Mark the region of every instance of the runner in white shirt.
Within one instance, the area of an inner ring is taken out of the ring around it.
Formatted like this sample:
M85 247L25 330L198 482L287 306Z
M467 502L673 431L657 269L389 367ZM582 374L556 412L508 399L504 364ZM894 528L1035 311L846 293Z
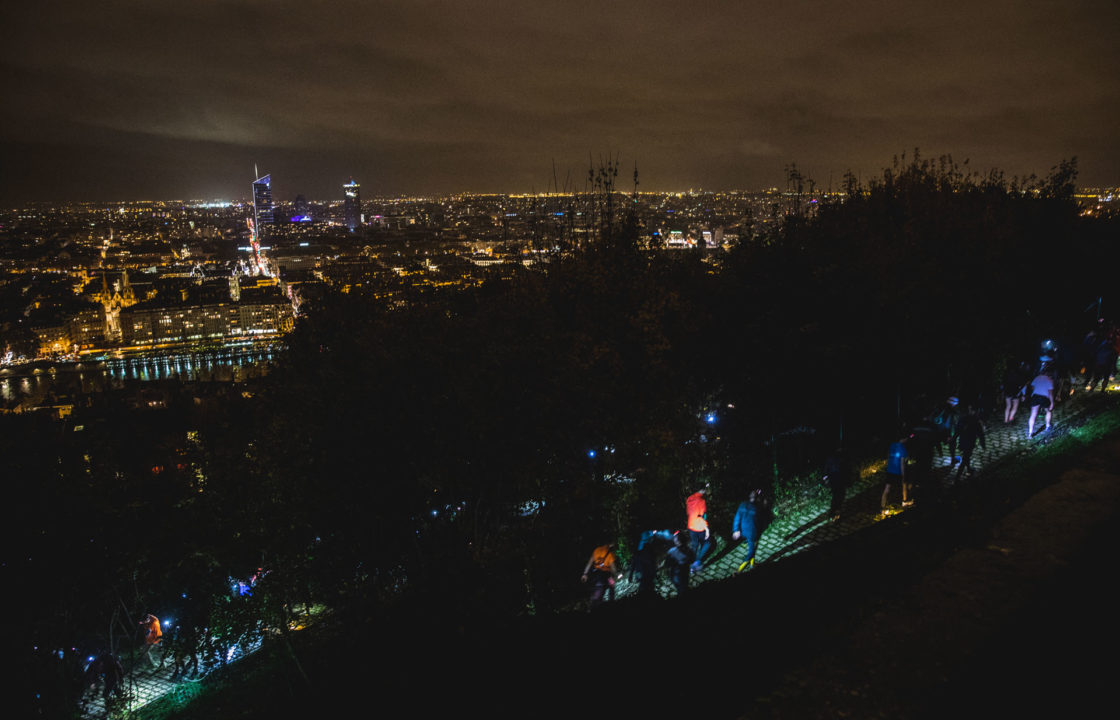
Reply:
M1040 374L1035 377L1031 384L1032 388L1032 394L1030 400L1031 409L1028 424L1028 439L1034 435L1034 425L1040 407L1045 408L1045 417L1046 421L1045 430L1049 430L1051 426L1052 412L1054 401L1054 380L1049 376L1047 368L1044 366Z

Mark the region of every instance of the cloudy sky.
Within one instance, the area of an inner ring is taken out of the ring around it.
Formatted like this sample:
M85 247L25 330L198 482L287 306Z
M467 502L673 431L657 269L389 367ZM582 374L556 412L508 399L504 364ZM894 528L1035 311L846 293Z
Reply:
M1120 4L1113 0L1014 0L706 2L614 0L327 1L247 0L42 0L4 3L0 15L0 64L5 82L0 115L0 192L8 200L244 197L255 165L272 174L277 199L341 197L340 184L353 174L364 194L547 190L556 171L581 189L590 156L618 153L626 167L637 161L643 189L754 189L782 183L784 167L793 161L824 186L849 168L866 178L914 146L928 156L947 153L977 169L1043 174L1065 157L1078 156L1083 184L1120 184Z

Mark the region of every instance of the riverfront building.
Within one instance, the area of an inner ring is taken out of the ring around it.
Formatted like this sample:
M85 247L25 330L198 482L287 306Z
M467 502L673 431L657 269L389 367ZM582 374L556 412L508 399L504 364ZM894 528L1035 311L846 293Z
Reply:
M294 315L291 302L277 293L273 298L263 298L250 301L171 306L157 306L144 303L123 310L121 314L122 342L127 346L138 346L256 338L282 334L290 331L294 323Z

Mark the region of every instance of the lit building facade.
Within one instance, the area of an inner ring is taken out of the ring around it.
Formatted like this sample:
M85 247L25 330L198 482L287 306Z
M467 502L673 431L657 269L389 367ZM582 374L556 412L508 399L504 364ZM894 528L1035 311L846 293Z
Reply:
M270 226L274 223L274 215L270 175L264 175L253 182L252 187L253 191L254 221L258 234L263 235L265 227Z
M166 307L148 307L140 305L122 311L121 318L122 339L125 345L136 346L208 340L220 340L277 335L290 331L295 320L290 302L263 302L259 303L222 303L192 306Z
M102 345L106 335L106 314L103 307L97 303L91 303L80 306L49 313L33 322L32 329L38 343L37 351L40 356L45 357L64 355Z
M79 350L85 350L103 345L105 341L107 328L105 311L101 305L94 304L69 318L68 326L70 341L73 347Z
M351 177L348 182L343 185L344 195L344 222L350 232L355 232L362 224L363 220L361 210L360 189L360 185Z

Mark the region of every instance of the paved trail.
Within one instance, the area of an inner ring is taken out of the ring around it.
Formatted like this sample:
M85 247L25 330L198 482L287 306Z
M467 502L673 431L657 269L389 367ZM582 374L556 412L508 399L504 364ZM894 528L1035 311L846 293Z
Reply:
M777 516L761 538L755 564L779 561L814 547L856 532L883 520L879 513L879 496L884 480L880 471L866 473L848 489L841 520L829 523L827 516L827 502L806 502L800 507ZM1120 387L1114 385L1106 397L1079 392L1055 408L1052 430L1028 440L1026 436L1026 412L1009 426L999 422L986 425L987 449L977 448L972 465L978 473L1029 452L1061 434L1075 429L1105 409L1113 407ZM173 696L185 701L199 693L197 681L172 681L170 667L156 673L140 671L128 674L125 685L131 696L130 708L136 710L164 697ZM745 553L744 544L728 548L726 539L730 530L728 526L710 562L691 579L693 585L729 577L735 573ZM936 457L931 484L944 487L951 481L950 458L943 454ZM105 718L108 714L100 696L88 693L82 718ZM259 642L249 647L236 647L230 659L231 665L259 648ZM618 597L624 597L637 591L637 584L624 581L617 588ZM670 596L675 592L665 577L658 588L663 596Z
M848 490L840 521L829 522L827 498L820 502L809 502L775 517L771 525L762 535L756 554L756 564L777 561L858 531L884 519L878 511L885 474L881 471L864 473ZM1029 409L1021 408L1012 424L1004 424L1001 418L985 425L986 448L977 447L972 460L975 473L1012 460L1083 424L1115 401L1120 385L1113 384L1110 394L1079 391L1054 409L1051 430L1039 433L1038 428L1044 426L1044 414L1040 413L1036 425L1036 436L1031 439L1026 438ZM731 517L726 519L726 528L713 528L719 537L718 544L702 571L692 576L692 586L734 575L747 551L743 543L729 547ZM945 489L952 481L957 469L950 467L951 458L943 452L935 457L930 490ZM623 580L616 591L620 598L637 592L637 584ZM660 576L659 591L664 596L674 595L675 591L666 578ZM895 516L904 510L896 505L890 510ZM959 482L968 484L967 476ZM898 489L891 489L897 497Z

